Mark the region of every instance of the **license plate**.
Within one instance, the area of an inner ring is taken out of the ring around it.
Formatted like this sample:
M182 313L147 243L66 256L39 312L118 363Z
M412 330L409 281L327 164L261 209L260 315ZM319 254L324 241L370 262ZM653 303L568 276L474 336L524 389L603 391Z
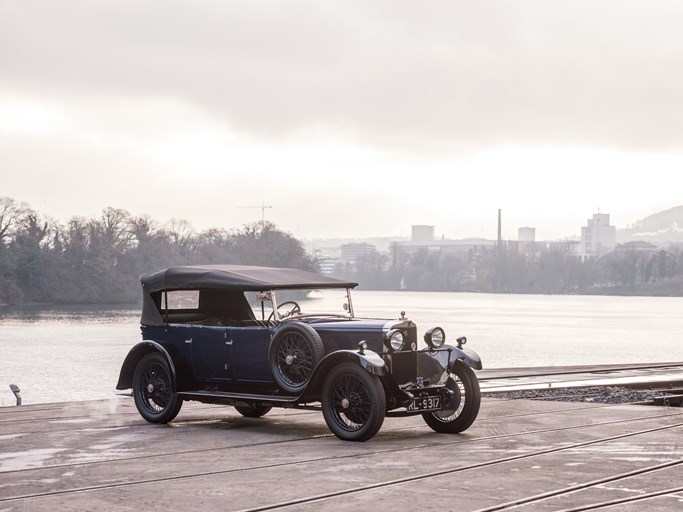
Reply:
M412 403L407 406L407 411L424 411L437 410L441 408L441 397L437 396L426 397L418 398L414 399Z

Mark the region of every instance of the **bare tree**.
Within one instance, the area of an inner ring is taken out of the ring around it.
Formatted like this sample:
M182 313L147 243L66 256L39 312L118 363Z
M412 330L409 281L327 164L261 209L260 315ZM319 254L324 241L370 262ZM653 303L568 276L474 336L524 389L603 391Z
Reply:
M12 238L22 219L29 209L25 203L19 203L11 198L3 196L4 197L0 197L0 243L4 243L6 239Z

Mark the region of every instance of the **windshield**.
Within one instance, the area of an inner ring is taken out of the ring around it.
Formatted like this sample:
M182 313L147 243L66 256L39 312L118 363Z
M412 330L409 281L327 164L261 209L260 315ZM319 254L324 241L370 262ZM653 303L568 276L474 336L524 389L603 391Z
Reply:
M244 292L253 310L257 319L268 319L273 313L273 301L277 306L277 320L299 316L342 316L347 318L352 317L353 313L350 294L350 290L340 289L307 289L303 290L280 290L264 292Z

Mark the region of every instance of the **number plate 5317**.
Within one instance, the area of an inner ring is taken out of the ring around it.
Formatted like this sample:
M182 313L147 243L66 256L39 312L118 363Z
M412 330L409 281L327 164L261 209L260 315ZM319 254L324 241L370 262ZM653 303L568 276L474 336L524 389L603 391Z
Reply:
M418 398L414 399L412 403L407 406L407 411L423 411L436 410L440 409L441 405L441 397L435 396L428 397Z

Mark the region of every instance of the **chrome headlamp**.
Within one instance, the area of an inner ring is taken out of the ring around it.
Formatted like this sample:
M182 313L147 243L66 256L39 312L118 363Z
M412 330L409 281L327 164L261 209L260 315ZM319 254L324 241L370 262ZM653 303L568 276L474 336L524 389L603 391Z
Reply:
M446 339L445 335L445 331L440 327L435 327L430 329L426 332L424 336L424 340L429 347L433 349L441 348L444 344Z
M391 352L405 350L406 339L404 333L399 329L392 329L385 334L384 339L384 344Z

